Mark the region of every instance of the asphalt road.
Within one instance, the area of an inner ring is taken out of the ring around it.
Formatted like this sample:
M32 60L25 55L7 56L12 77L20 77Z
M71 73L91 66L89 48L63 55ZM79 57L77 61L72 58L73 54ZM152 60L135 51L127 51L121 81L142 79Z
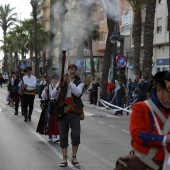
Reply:
M36 129L39 118L41 111L39 105L40 103L37 95L35 100L35 104L31 122L24 122L24 119L20 112L18 116L14 116L14 109L8 106L6 101L7 91L5 85L0 91L0 151L0 170L58 170L62 169L58 166L62 159L61 150L59 144L49 143L46 136L42 136L36 133ZM85 120L81 121L81 142L78 153L77 158L81 165L78 169L87 170L112 170L115 164L116 159L121 156L125 156L131 149L130 143L129 124L129 116L126 116L125 112L123 116L119 117L113 115L114 111L110 110L109 111L104 108L96 108L96 106L91 105L87 104L88 96L87 94L84 94L82 98L85 105ZM68 170L77 168L73 167L69 161L69 166L64 169ZM68 157L71 158L71 143L68 149Z

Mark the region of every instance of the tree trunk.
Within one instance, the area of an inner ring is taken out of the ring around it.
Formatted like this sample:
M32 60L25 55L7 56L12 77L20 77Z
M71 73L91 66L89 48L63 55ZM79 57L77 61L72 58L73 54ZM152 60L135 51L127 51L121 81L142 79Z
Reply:
M134 34L134 71L135 75L140 75L140 57L141 41L141 20L142 22L141 17L141 10L139 9L135 11L133 12L135 12L134 21L133 36Z
M54 6L54 0L50 0L50 45L49 58L48 73L48 75L51 75L52 73L53 62L54 52L54 9L53 4Z
M15 61L15 69L14 67L15 71L19 66L19 64L18 55L16 51L14 55Z
M152 60L153 54L153 46L154 30L154 22L155 16L156 0L150 0L147 2L146 9L145 25L144 28L144 53L142 74L148 78L148 80L151 80L152 78L152 70L153 58Z
M92 77L95 77L95 69L94 64L93 53L92 44L92 40L89 36L87 42L88 43L88 47L90 55L90 59L91 69L91 73Z
M3 72L6 72L7 70L7 58L6 45L6 30L4 30L4 49L5 47L4 52L4 68Z
M106 90L106 85L105 87L104 82L108 80L109 68L110 68L111 58L112 51L113 45L110 41L110 38L113 32L113 29L115 24L113 20L108 17L107 22L108 30L108 34L106 42L106 46L105 53L103 59L102 75L101 84L101 90L102 88L101 94L101 98L104 100L106 100L107 95Z

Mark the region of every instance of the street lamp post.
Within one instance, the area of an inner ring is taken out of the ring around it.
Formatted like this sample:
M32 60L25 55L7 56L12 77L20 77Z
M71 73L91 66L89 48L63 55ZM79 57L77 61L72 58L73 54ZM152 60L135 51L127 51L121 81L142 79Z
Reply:
M120 52L123 56L124 50L124 37L122 36L120 36L120 32L118 32L117 23L115 25L116 28L114 33L113 31L112 37L111 35L110 39L111 43L114 43L114 48L113 63L113 81L115 84L116 71L117 73L116 65L117 49L117 41L121 42L120 43ZM123 68L119 67L119 79L122 79L125 84L126 79L125 81L125 74L124 72L125 68Z
M87 49L84 49L84 79L86 83L86 63L87 53Z
M114 84L115 84L117 69L116 65L117 67L116 63L117 49L117 41L118 41L120 36L118 32L117 31L117 21L115 24L116 30L115 28L115 32L113 32L112 36L110 38L111 43L114 43L114 52L112 60L113 61L112 68L113 75L112 76L112 80Z
M37 51L38 53L37 40L37 15L36 11L38 3L38 1L36 0L31 0L30 3L32 5L33 11L34 25L34 45L35 59L35 76L38 76L38 68L39 70L38 62Z

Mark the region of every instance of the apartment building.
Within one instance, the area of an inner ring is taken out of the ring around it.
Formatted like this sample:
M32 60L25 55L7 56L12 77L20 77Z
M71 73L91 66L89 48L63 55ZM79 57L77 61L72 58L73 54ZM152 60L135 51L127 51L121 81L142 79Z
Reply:
M157 0L155 18L155 22L154 35L154 39L153 46L154 44L153 51L153 74L159 71L168 70L169 70L169 64L170 66L169 60L170 56L169 47L169 39L168 20L168 16L167 1L165 0Z
M37 22L43 23L45 26L45 30L50 32L50 13L51 7L50 9L51 3L50 5L50 0L39 0L37 8ZM45 51L45 57L46 63L44 63L43 54L42 50L41 52L40 50L40 56L41 54L40 58L39 65L40 70L42 69L43 65L48 63L49 60L51 60L50 51L50 44L49 44L44 48L46 48ZM56 56L58 56L58 50L55 46L52 53L53 57L52 60L53 65L52 67L52 71L55 71L57 68L57 62L58 60Z

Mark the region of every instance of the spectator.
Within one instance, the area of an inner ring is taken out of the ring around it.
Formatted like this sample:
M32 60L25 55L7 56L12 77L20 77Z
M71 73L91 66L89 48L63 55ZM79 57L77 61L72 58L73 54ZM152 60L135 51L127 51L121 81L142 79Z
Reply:
M92 77L91 80L91 82L88 89L89 93L89 103L92 104L93 104L93 96L92 89L92 85L94 81L94 77Z
M118 84L114 91L115 91L116 99L116 104L115 102L116 106L121 107L122 106L122 102L123 98L125 95L125 88L122 82L123 81L119 79L118 82ZM121 111L115 111L117 112L113 115L119 115L117 114L123 115L122 109Z
M100 83L99 85L98 80L99 79L95 78L92 84L92 88L93 100L95 106L97 104L98 94L98 87L100 87Z
M138 90L137 99L136 103L137 102L146 100L148 92L149 85L148 81L147 81L145 76L142 76L140 80L139 78Z
M139 75L137 75L136 74L135 79L131 87L132 87L132 91L133 101L136 99L138 92L138 87L139 79Z
M130 77L129 79L127 91L128 103L129 106L133 101L132 92L132 87L133 83Z
M2 89L2 83L5 83L5 79L3 77L1 73L0 74L0 86Z
M86 82L84 85L84 93L87 94L87 92L88 86Z
M113 82L111 81L113 80L109 80L109 84L108 82L105 82L105 84L107 88L107 102L109 102L109 104L112 100L113 99L115 86Z

